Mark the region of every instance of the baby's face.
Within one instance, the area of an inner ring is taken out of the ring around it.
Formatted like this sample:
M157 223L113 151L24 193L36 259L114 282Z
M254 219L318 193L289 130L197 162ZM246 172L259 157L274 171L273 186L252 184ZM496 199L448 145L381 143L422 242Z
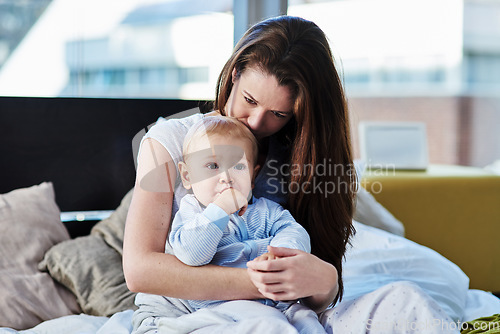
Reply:
M187 175L181 171L184 185L192 188L194 194L200 203L206 206L214 201L215 198L224 190L228 188L233 188L239 191L248 198L250 198L253 186L254 166L252 162L246 159L252 156L250 143L246 140L238 139L216 135L212 135L194 139L190 146L190 152L186 155L185 160L187 167Z

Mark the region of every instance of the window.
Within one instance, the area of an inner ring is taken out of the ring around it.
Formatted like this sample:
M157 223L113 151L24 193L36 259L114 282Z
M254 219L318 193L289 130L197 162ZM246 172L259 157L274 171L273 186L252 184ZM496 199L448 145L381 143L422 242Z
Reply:
M233 27L232 0L173 0L106 0L73 0L69 2L61 0L3 0L0 4L0 95L26 96L127 97L175 98L194 99L212 99L218 75L233 49ZM15 35L12 26L22 25Z
M395 0L307 0L290 0L288 10L288 14L302 17L313 21L323 30L329 39L331 48L348 93L357 95L382 93L387 94L393 93L418 94L434 93L438 90L450 92L450 86L459 94L462 88L463 54L463 16L464 6L462 0L442 0L437 2L432 0L409 0L405 1Z
M475 54L473 53L467 54L465 59L467 64L466 77L469 88L473 90L494 90L498 92L500 88L500 49L498 54Z

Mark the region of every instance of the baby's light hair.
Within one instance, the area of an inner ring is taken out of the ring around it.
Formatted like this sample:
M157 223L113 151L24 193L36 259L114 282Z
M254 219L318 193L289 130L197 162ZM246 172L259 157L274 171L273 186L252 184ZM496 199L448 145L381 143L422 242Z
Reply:
M191 127L186 135L183 145L183 155L185 160L187 154L190 153L190 147L193 141L197 140L205 136L217 135L246 140L248 140L251 145L252 152L249 158L254 166L257 162L258 152L258 143L255 137L249 129L241 122L235 118L221 115L217 115L215 116L205 116Z

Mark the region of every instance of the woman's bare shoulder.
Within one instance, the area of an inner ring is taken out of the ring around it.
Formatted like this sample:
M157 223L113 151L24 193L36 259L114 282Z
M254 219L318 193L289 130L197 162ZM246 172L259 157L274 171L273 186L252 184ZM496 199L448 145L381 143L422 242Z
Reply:
M205 114L205 116L218 116L222 114L217 110L213 110L215 111L212 111L208 113Z

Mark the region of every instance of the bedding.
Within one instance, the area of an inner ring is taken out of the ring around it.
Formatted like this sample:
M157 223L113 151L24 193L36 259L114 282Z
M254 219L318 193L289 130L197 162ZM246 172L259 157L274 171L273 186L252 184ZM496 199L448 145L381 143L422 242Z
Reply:
M91 316L83 314L67 316L47 321L31 329L22 331L16 331L8 328L0 329L0 333L5 334L12 334L16 333L23 334L43 334L47 333L56 334L88 334L92 333L101 334L130 334L132 330L132 320L133 310L126 310L115 314L109 318L105 317ZM500 300L491 294L478 290L469 290L467 293L467 302L462 322L469 321L478 318L477 314L493 314L500 309ZM382 331L383 334L390 334L390 331Z
M436 301L442 308L459 316L458 321L462 322L469 321L483 315L497 313L500 309L500 300L491 294L477 290L468 290L464 281L466 279L456 266L428 248L416 244L408 240L355 222L358 233L354 238L352 247L349 251L344 264L346 289L345 300L352 299L375 288L375 287L385 283L388 279L371 280L367 288L353 277L368 277L379 274L381 270L391 271L396 268L396 272L391 280L397 280L399 274L403 280L406 275L416 275L415 279L421 283L431 283L431 285L421 287L430 294L447 293L437 291L443 288L445 284L450 284L450 289L458 289L453 293L457 296L447 296ZM63 333L67 334L78 333L131 333L132 309L114 313L110 318L83 314L67 316L44 322L30 330L20 331L19 333L33 334L50 333ZM405 254L416 252L421 252L420 258L429 255L430 268L426 270L418 270L414 272L399 269L401 262L401 256L398 252ZM436 270L443 274L440 284L435 284L434 278L439 274ZM385 258L377 257L377 261L368 255L372 252L376 252L379 256L383 254ZM17 333L13 330L3 328L0 332L9 333ZM459 283L455 283L453 275L459 275ZM455 308L457 304L461 304L461 310ZM426 277L430 273L434 275L430 278ZM386 330L381 333L393 333Z

